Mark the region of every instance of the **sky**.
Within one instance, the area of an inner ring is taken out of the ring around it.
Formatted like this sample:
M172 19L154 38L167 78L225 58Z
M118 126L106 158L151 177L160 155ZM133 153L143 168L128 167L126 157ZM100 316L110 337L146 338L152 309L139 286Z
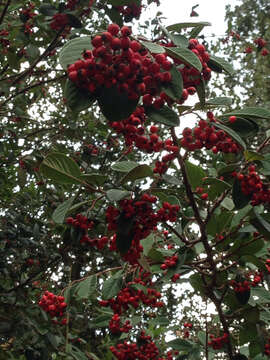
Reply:
M161 5L159 8L164 15L168 20L164 20L164 25L170 25L175 23L191 21L197 22L201 21L205 21L210 22L213 26L205 28L204 34L215 34L220 35L224 34L226 29L226 25L224 20L225 16L225 6L229 4L233 6L240 2L238 0L174 0L160 0ZM198 4L200 5L194 10L200 15L197 17L190 17L191 7Z

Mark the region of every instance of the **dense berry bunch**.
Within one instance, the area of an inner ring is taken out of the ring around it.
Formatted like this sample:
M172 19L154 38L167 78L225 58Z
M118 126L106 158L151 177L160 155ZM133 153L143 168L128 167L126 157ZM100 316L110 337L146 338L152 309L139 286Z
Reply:
M119 314L114 314L112 317L112 318L109 323L109 329L113 335L114 334L127 333L132 329L132 327L129 320L125 320L127 321L121 326L121 320Z
M224 153L237 153L242 150L239 145L229 136L227 135L225 131L216 128L209 122L205 120L200 120L197 126L193 129L189 128L185 128L182 133L183 137L181 140L181 145L186 149L192 151L199 149L205 148L208 150L212 149L213 153L223 152Z
M52 30L58 31L62 29L66 26L68 25L69 21L67 14L63 13L58 13L54 15L53 14L52 22L51 20L50 26Z
M66 219L66 223L73 226L73 227L78 228L85 231L92 228L94 224L93 221L89 220L86 216L84 216L81 214L77 214L75 218L69 217Z
M169 139L166 139L164 143L164 149L170 153L165 155L164 155L161 160L157 160L155 164L154 173L163 174L166 172L169 166L169 163L176 158L179 152L179 147L173 144L173 141Z
M180 209L178 205L172 205L167 202L164 202L162 208L155 212L152 205L157 202L157 198L148 194L144 193L139 200L127 199L119 201L120 209L110 206L107 210L106 214L108 226L108 230L118 230L118 221L120 214L125 218L127 222L132 220L133 224L129 235L132 236L132 241L131 246L127 253L122 257L131 264L136 264L143 249L139 241L149 236L152 231L156 229L158 222L164 222L168 221L175 222L177 218L177 214ZM111 250L117 250L116 241L116 234L112 239L110 247ZM125 226L123 223L121 226Z
M264 354L268 356L270 356L270 337L264 347Z
M248 169L248 175L247 175L240 173L237 174L237 177L240 182L242 192L247 196L251 196L251 205L254 206L264 203L269 203L270 201L270 190L268 184L264 184L258 173L256 172L256 168L254 165L250 165Z
M210 80L211 76L211 70L207 64L210 60L210 56L203 45L199 43L197 39L190 39L189 42L188 48L197 56L200 61L202 65L202 70L201 72L193 67L189 66L179 59L173 57L173 61L178 67L179 65L178 69L182 76L183 80L183 84L184 88L181 101L178 103L183 103L187 99L189 95L193 95L196 91L196 87L201 81L202 78L206 82ZM162 44L167 47L173 47L177 46L172 42Z
M135 19L139 19L140 15L141 15L142 7L141 5L139 6L135 4L129 4L131 5L123 6L117 6L116 8L120 15L123 16L125 22L129 22L133 20L135 17Z
M159 351L157 347L150 336L147 336L144 331L142 331L136 343L129 343L125 341L121 344L117 344L115 347L111 345L110 350L118 360L172 360L172 352L169 352L165 358L159 356Z
M129 98L136 100L142 95L147 94L154 96L158 95L161 90L161 86L167 86L171 81L171 73L167 70L170 70L172 64L167 59L165 55L160 62L150 56L147 50L142 47L140 43L130 37L131 33L131 29L125 25L120 29L117 24L110 24L106 32L92 38L93 51L88 50L83 53L84 60L78 60L73 64L68 67L68 77L79 87L88 90L91 94L95 94L104 87L109 88L115 86L120 93L127 93Z
M140 106L132 113L130 117L121 121L113 122L109 125L119 134L124 134L125 142L127 146L135 145L139 149L148 153L157 152L161 151L164 147L164 144L159 137L157 133L159 129L157 126L151 126L148 131L144 125L146 118L144 107Z
M227 333L225 333L221 336L216 338L211 333L210 337L211 341L207 342L209 343L207 344L215 350L221 349L227 342L228 344L229 336Z
M131 307L135 309L139 307L140 302L144 304L153 308L157 308L161 307L165 304L160 300L161 296L160 292L154 289L153 283L149 277L149 274L145 273L132 281L128 282L125 287L118 293L117 297L107 300L101 300L100 305L105 307L110 306L114 313L120 315ZM136 288L137 283L138 284L145 287L145 291L141 289Z
M172 267L175 267L178 261L178 256L176 255L172 255L174 256L167 257L165 260L165 262L159 267L163 270L165 270Z
M48 291L46 291L39 302L39 306L45 311L50 314L51 317L62 317L64 314L67 305L63 296L58 296Z
M247 280L245 280L240 282L234 281L236 280L231 280L230 283L233 288L234 292L238 293L242 293L246 292L251 290L250 289L251 283Z

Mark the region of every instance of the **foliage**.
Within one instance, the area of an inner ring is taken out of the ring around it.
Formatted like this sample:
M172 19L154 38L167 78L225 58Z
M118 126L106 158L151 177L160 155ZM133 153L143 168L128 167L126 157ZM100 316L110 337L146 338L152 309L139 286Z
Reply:
M267 87L258 72L254 70L254 92L245 106L231 107L232 101L237 97L233 91L218 97L210 80L216 72L230 89L230 81L239 81L239 72L233 72L233 65L214 51L210 55L196 37L209 23L186 22L164 27L159 23L162 14L140 26L137 35L126 24L139 19L144 6L158 7L158 1L100 0L69 0L64 2L8 0L0 5L0 116L1 229L0 238L0 359L39 360L110 360L150 359L154 360L207 359L267 359L270 354L269 326L270 220L268 211L270 202L268 137L269 99L263 92ZM199 119L194 128L186 127L181 134L178 126L190 113ZM265 36L260 23L247 25L259 36ZM251 65L243 60L242 65L244 79ZM198 96L198 102L192 106L186 100L191 96ZM237 12L252 4L246 0ZM264 138L255 137L263 132Z

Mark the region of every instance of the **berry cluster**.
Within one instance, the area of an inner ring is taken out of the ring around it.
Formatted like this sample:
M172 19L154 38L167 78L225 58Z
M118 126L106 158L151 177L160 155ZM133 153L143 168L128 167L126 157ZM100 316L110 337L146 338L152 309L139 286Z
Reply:
M129 98L136 100L142 95L147 94L154 96L158 95L161 90L161 86L167 86L171 81L171 73L167 70L170 70L172 64L164 55L161 61L157 61L156 59L149 55L147 50L142 47L140 43L130 37L132 31L129 27L125 26L120 29L117 24L110 24L105 32L100 35L97 35L92 39L93 51L88 50L83 53L84 60L78 60L73 64L68 67L68 73L69 79L79 87L88 90L91 94L95 94L104 87L109 88L115 86L120 93L127 93Z
M105 307L110 306L114 313L120 315L129 308L129 305L135 309L139 307L140 302L144 304L153 308L157 308L161 307L165 304L160 300L161 296L160 292L154 289L152 281L148 278L146 278L150 275L146 273L141 276L127 283L125 288L124 288L118 293L117 297L107 300L101 300L100 305ZM145 287L145 291L136 288L137 284L141 285Z
M139 6L135 4L129 4L131 5L123 6L119 6L115 7L121 16L123 16L125 22L129 22L133 20L134 19L139 19L142 10L142 6Z
M130 117L121 121L113 122L109 125L119 134L123 134L125 139L125 143L128 147L134 144L137 148L148 153L157 152L161 151L164 147L164 143L160 139L158 135L159 128L156 126L151 126L147 132L146 128L144 126L146 119L145 111L143 106L140 106L132 113Z
M132 329L132 327L129 320L126 320L126 321L122 327L120 324L121 320L119 314L114 314L111 319L109 325L109 329L113 335L114 334L127 333Z
M29 35L33 33L33 28L34 24L32 20L37 14L33 12L34 8L35 8L35 4L31 3L29 3L28 7L24 9L21 10L22 18L22 19L24 23L24 33Z
M107 210L106 214L108 227L108 230L118 230L118 221L120 214L129 222L132 218L133 224L130 234L132 237L132 241L131 246L127 253L123 255L123 258L131 264L137 264L137 262L143 249L139 241L149 236L152 231L156 229L158 222L164 222L168 221L175 222L177 218L177 214L180 209L178 205L172 205L167 202L164 202L162 207L155 212L153 209L153 204L157 202L157 198L146 193L144 193L139 200L127 199L121 200L119 203L121 211L111 205ZM111 241L110 250L114 251L117 250L116 241L116 234ZM124 227L124 224L120 225Z
M163 306L164 304L160 299L161 295L158 291L153 288L153 283L149 277L149 273L143 273L141 272L139 276L132 281L128 282L125 287L120 291L116 297L108 300L100 300L99 302L100 306L106 307L110 306L114 313L114 314L109 324L109 328L111 332L115 334L123 332L127 333L132 328L129 321L127 319L123 326L120 325L121 321L120 316L132 306L136 310L139 306L140 302L147 306L154 308L158 308ZM141 289L137 289L136 285L145 287L145 291Z
M45 292L40 301L39 300L39 305L45 312L49 313L51 317L62 317L64 314L67 305L63 296L58 296L48 291L45 291Z
M268 356L270 356L270 337L264 347L264 354Z
M268 273L270 273L270 259L267 259L265 263L265 265L267 269Z
M228 343L229 338L229 334L228 333L224 333L222 336L215 338L214 335L211 334L210 337L211 341L208 342L208 346L210 346L215 350L221 349L226 343Z
M69 217L66 219L66 223L74 227L80 231L81 233L80 244L83 244L95 247L99 250L102 250L109 241L109 238L106 236L104 236L92 238L88 235L88 230L92 229L94 225L94 222L90 220L85 216L81 214L77 214L75 218Z
M186 322L183 324L184 328L184 336L182 337L187 338L191 337L190 336L190 330L192 329L193 325L190 323Z
M160 268L163 270L165 270L169 268L175 267L178 261L178 256L176 255L174 255L170 257L166 257L165 262L162 264L161 264Z
M182 74L184 88L181 101L179 103L183 103L188 97L189 95L193 95L196 91L196 86L200 83L202 78L206 81L206 82L210 80L211 76L211 70L207 64L210 60L210 56L203 45L199 43L197 39L190 39L189 42L188 48L197 56L200 61L202 65L202 72L186 64L179 59L173 58L174 63L181 66L178 67L179 72ZM168 42L170 43L162 44L167 47L173 47L177 46L172 42Z
M125 341L121 344L117 344L115 347L111 345L110 349L114 356L119 360L172 360L172 351L168 352L165 358L164 357L160 357L158 348L149 335L146 335L143 330L137 340L137 343L129 343ZM177 353L179 352L175 352L175 354Z
M269 203L270 201L270 190L268 185L263 183L262 180L259 175L256 171L256 167L254 165L250 165L248 169L248 175L247 175L240 173L236 174L237 178L240 182L241 186L241 191L247 196L251 196L251 205L254 206L264 203Z
M164 141L164 149L170 153L165 155L164 155L161 160L162 161L157 160L155 163L155 167L153 171L154 173L163 174L167 171L168 167L168 163L169 163L176 158L179 152L179 147L175 145L174 144L172 140L168 139Z
M209 122L205 120L200 120L197 126L192 129L188 127L184 129L182 133L183 137L180 142L182 146L189 151L193 151L199 149L205 148L208 150L212 149L213 153L223 152L224 153L238 153L241 149L239 145L229 136L227 135L225 131L217 129Z
M68 15L64 13L58 13L54 15L53 14L52 20L50 24L51 29L57 31L58 31L65 28L64 27L68 25L69 22Z
M230 283L233 288L234 292L237 293L244 293L250 291L250 289L251 283L247 280L245 280L240 282L234 281L236 280L231 280Z
M83 231L86 231L92 228L93 228L94 224L93 221L89 220L86 216L84 216L81 214L77 214L75 218L71 217L69 217L66 219L66 223L70 225Z

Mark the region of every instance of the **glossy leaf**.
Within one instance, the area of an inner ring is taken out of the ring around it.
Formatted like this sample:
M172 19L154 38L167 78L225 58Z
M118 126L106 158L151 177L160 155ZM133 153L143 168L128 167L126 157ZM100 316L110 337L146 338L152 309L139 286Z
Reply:
M224 131L234 140L244 149L246 149L246 145L245 143L237 133L228 127L219 123L213 123L213 124L215 127Z
M200 61L196 55L190 50L182 47L174 47L170 48L166 48L166 53L171 57L175 59L179 59L180 60L184 63L196 69L200 72L202 71L202 65Z
M170 108L168 106L164 105L161 109L157 109L153 107L150 107L146 108L146 113L150 120L151 120L156 123L161 123L168 126L172 127L180 125L179 124L179 118L177 114Z
M123 271L121 270L117 272L117 273L105 280L102 289L102 299L107 300L112 298L117 295L120 290L121 290L123 282Z
M201 167L194 164L188 161L186 161L185 164L187 175L189 182L193 190L197 189L195 188L203 185L203 178L207 177L205 172Z
M134 168L129 172L122 178L121 183L122 184L126 183L130 181L133 182L136 180L148 177L153 177L153 173L152 169L149 165L143 164L144 165L139 165Z
M165 51L164 47L158 44L152 42L146 41L140 41L141 44L148 50L152 53L157 54L162 53L166 52Z
M172 31L181 31L179 30L184 29L190 27L196 27L207 26L211 26L211 23L207 22L182 22L184 23L179 23L167 26L167 30Z
M82 180L80 179L81 173L80 169L76 162L64 154L55 152L48 155L43 161L40 166L40 170L44 176L58 183L63 184L81 184Z
M67 105L68 105L73 112L78 113L90 107L95 102L96 98L87 91L79 88L72 82L68 79L67 79L64 92L64 97L65 95Z
M68 41L62 48L59 55L59 61L63 69L67 69L68 65L69 65L73 64L76 60L81 59L82 59L82 55L85 50L90 50L94 49L91 43L91 36L85 36L76 38L73 39Z
M58 224L63 224L64 221L67 213L71 206L74 200L74 197L72 197L65 201L56 208L53 213L52 216L53 221Z
M170 71L170 72L172 76L172 80L168 85L163 87L163 91L171 98L176 101L181 99L182 95L183 87L183 79L181 74L174 65Z
M76 295L78 299L86 299L88 298L95 292L97 284L97 276L95 275L91 275L84 280L79 283L76 287Z
M133 161L121 161L123 162L118 162L114 163L111 167L113 170L121 172L129 172L135 168L139 166L139 164Z
M128 191L124 191L116 189L110 189L112 190L108 190L106 193L107 198L111 201L119 201L126 197L130 196L130 192Z
M209 67L214 71L220 72L224 71L230 75L232 76L234 74L235 70L234 70L232 65L228 62L222 58L214 55L211 55L208 64Z

